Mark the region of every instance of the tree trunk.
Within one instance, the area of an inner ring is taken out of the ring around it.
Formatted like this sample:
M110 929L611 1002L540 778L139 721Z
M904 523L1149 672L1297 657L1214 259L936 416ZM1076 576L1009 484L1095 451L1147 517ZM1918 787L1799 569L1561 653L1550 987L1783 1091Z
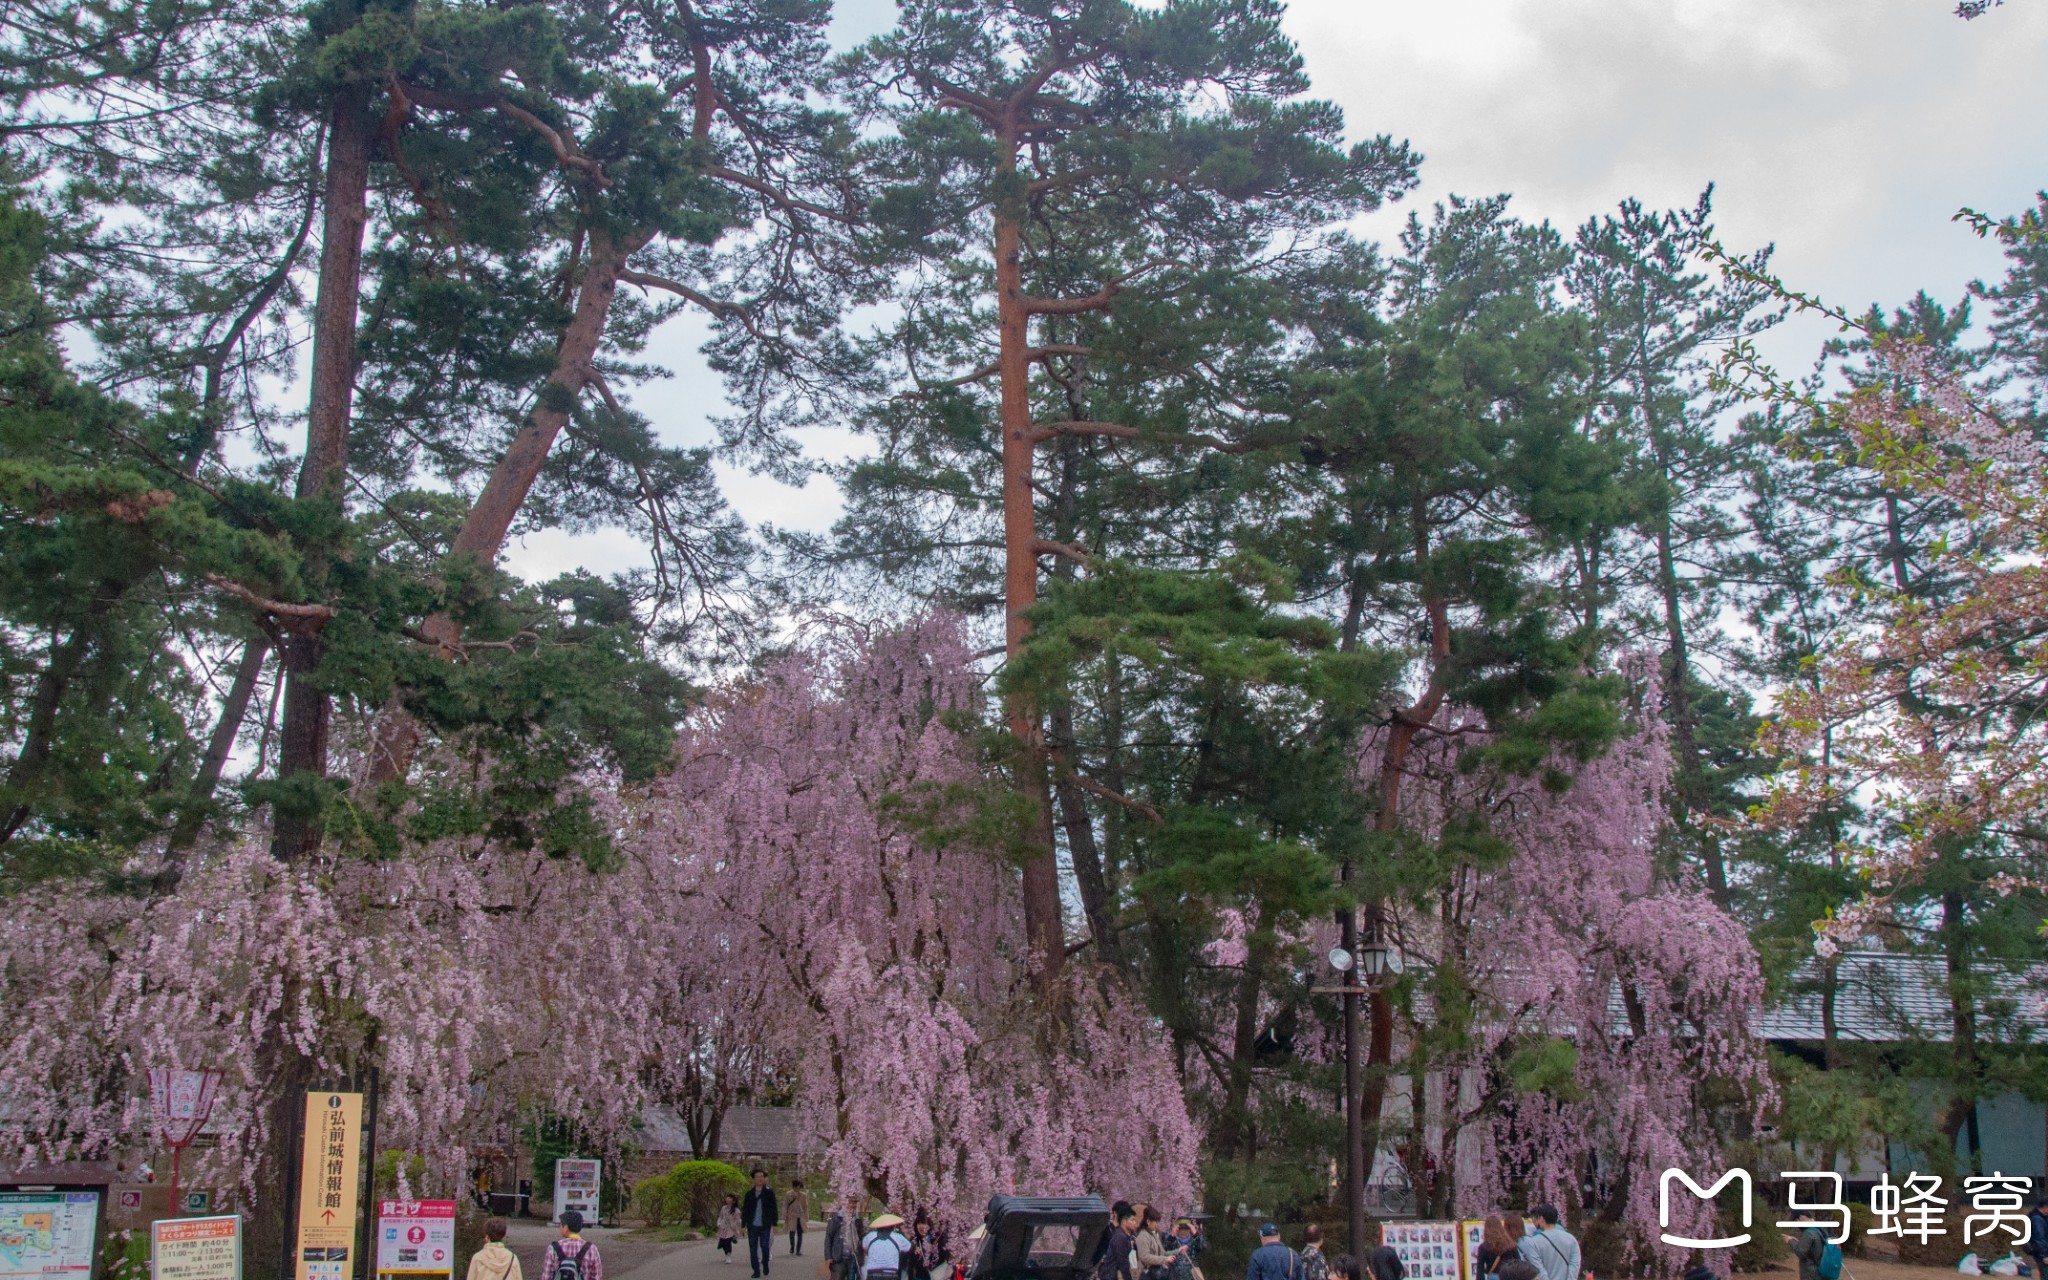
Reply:
M1667 640L1665 675L1666 718L1671 727L1680 824L1697 836L1707 888L1714 902L1726 910L1731 901L1725 863L1718 840L1708 831L1699 831L1686 819L1702 802L1702 782L1697 743L1697 716L1690 697L1691 666L1680 581L1676 572L1673 521L1668 500L1658 513L1655 534L1658 582ZM1671 449L1652 406L1655 386L1646 353L1639 347L1638 384L1646 433L1662 480L1673 490Z
M483 570L494 566L512 524L571 415L576 398L592 383L592 368L624 264L650 237L642 232L620 246L600 231L592 231L575 311L559 342L556 362L522 428L496 464L450 546L451 557L472 557ZM404 777L420 741L418 723L396 706L380 719L371 753L369 780L375 785ZM454 659L460 651L461 626L451 615L440 612L425 619L420 632L439 646L442 658Z
M1222 1162L1250 1157L1250 1119L1249 1096L1258 1030L1258 1008L1262 982L1261 943L1248 939L1246 958L1234 994L1233 1043L1224 1081L1225 1093L1212 1144L1215 1158Z
M1683 619L1670 519L1667 512L1661 519L1656 535L1659 579L1667 637L1666 676L1666 702L1672 733L1672 750L1676 761L1681 823L1693 827L1686 819L1691 809L1700 803L1701 777L1697 743L1696 712L1691 701L1689 644ZM1708 891L1716 904L1726 909L1731 901L1726 868L1718 840L1709 832L1696 832Z
M1939 934L1942 945L1951 1022L1951 1057L1950 1082L1953 1094L1940 1126L1949 1148L1945 1154L1952 1154L1955 1144L1975 1118L1980 1076L1974 987L1964 902L1959 891L1950 890L1942 893Z
M58 642L53 628L50 655L37 679L21 746L7 776L7 790L13 793L13 803L0 822L0 845L13 837L33 815L35 807L26 792L39 781L54 749L58 714L72 681L81 670L103 620L119 600L127 585L116 579L102 579L68 638Z
M1428 686L1413 705L1393 711L1379 777L1380 803L1375 825L1377 831L1390 834L1398 829L1404 768L1417 734L1436 716L1445 695L1447 669L1451 654L1451 630L1446 599L1426 588L1422 600L1428 622L1430 653ZM1368 1177L1376 1157L1393 1045L1393 1009L1384 991L1375 987L1370 998L1370 1038L1366 1077L1361 1100L1361 1124L1365 1134L1363 1158ZM1426 495L1412 494L1410 511L1412 550L1418 581L1429 581L1430 533ZM1365 906L1366 938L1385 942L1385 904L1376 901Z
M1005 566L1005 657L1016 659L1031 627L1025 615L1037 601L1036 502L1032 484L1035 454L1029 391L1029 320L1022 280L1020 211L1000 200L996 208L994 234L998 317L1002 487ZM1048 771L1039 709L1024 696L1011 696L1007 710L1010 730L1019 743L1018 784L1035 808L1030 852L1021 870L1026 936L1042 991L1051 989L1064 963L1065 947ZM1015 174L1017 142L1004 135L999 170L1005 176Z
M1122 956L1115 915L1114 892L1105 874L1084 791L1070 774L1061 774L1053 784L1083 912L1088 920L1096 958L1105 964L1121 967ZM1053 738L1064 746L1073 742L1072 709L1058 706L1050 714Z
M313 329L312 366L306 449L297 485L299 499L321 498L340 506L344 495L356 347L362 245L367 216L368 170L373 138L368 85L351 85L336 93L328 133L328 149L323 200L323 241ZM287 635L279 648L286 679L284 722L280 733L279 779L321 779L326 775L331 708L328 694L316 683L325 647L317 628ZM287 862L316 853L323 834L319 813L299 804L278 806L273 815L273 855ZM328 564L326 548L306 548L304 576L316 591L325 585Z
M157 878L157 891L167 893L174 890L182 873L182 853L197 839L208 815L212 797L241 728L270 648L267 639L258 638L247 641L233 681L224 702L199 770L169 839L166 861Z

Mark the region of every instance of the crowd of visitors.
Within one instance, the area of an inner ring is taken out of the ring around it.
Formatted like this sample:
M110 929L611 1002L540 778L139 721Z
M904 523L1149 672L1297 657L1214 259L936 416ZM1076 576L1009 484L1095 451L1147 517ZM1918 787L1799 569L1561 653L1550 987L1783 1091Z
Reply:
M824 1252L830 1280L963 1280L984 1232L977 1227L957 1258L941 1228L920 1207L909 1221L889 1210L864 1219L862 1199L850 1198L832 1205L825 1219ZM1095 1252L1092 1280L1206 1280L1197 1261L1207 1244L1196 1218L1167 1219L1158 1206L1116 1200L1112 1206L1110 1226ZM1580 1243L1564 1226L1554 1204L1534 1205L1527 1218L1508 1212L1486 1219L1477 1255L1478 1275L1493 1280L1584 1280ZM1267 1221L1259 1229L1259 1243L1247 1263L1245 1280L1409 1280L1400 1252L1385 1244L1329 1258L1321 1226L1312 1222L1303 1227L1299 1251L1286 1244L1278 1225ZM718 1242L728 1261L744 1228L756 1280L768 1276L768 1253L780 1206L763 1170L757 1168L744 1201L728 1195L717 1220ZM794 1180L788 1196L788 1253L800 1256L809 1201L801 1180ZM1831 1276L1802 1276L1802 1280L1833 1280Z
M1547 1203L1537 1205L1530 1211L1527 1230L1521 1216L1505 1214L1486 1219L1477 1255L1478 1274L1493 1280L1583 1280L1582 1261L1578 1240L1563 1228L1557 1208ZM1325 1258L1322 1229L1312 1222L1304 1227L1299 1252L1287 1246L1277 1225L1269 1222L1260 1226L1259 1243L1247 1263L1246 1280L1407 1280L1407 1269L1397 1249L1383 1244L1368 1248L1362 1253ZM1126 1280L1123 1272L1099 1270L1096 1280ZM1163 1280L1149 1273L1135 1280ZM1805 1280L1831 1280L1835 1277L1801 1277ZM1112 1234L1110 1249L1118 1244Z

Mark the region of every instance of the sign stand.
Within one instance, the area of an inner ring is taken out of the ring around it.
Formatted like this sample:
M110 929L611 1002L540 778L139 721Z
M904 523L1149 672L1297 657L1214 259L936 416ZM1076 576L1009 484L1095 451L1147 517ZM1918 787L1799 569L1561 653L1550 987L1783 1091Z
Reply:
M299 1163L294 1266L289 1270L296 1280L346 1280L352 1270L351 1252L356 1246L361 1197L362 1093L307 1092L301 1126L301 1159Z
M148 1072L153 1110L160 1136L172 1152L170 1189L173 1212L179 1212L181 1204L178 1193L182 1150L195 1138L210 1117L222 1073L217 1071L196 1071L155 1068Z
M456 1207L455 1200L413 1201L379 1200L377 1214L375 1269L376 1276L452 1277L454 1267Z

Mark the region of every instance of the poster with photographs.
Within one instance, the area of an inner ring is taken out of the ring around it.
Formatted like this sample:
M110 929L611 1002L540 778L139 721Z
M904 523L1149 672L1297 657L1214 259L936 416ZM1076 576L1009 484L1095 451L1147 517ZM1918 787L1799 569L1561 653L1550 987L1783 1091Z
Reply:
M1459 1223L1464 1280L1476 1280L1482 1273L1479 1261L1479 1251L1484 1239L1485 1225L1484 1220L1466 1220Z
M1381 1243L1395 1250L1403 1264L1407 1280L1463 1280L1464 1272L1461 1262L1463 1232L1460 1223L1451 1221L1403 1221L1381 1224Z

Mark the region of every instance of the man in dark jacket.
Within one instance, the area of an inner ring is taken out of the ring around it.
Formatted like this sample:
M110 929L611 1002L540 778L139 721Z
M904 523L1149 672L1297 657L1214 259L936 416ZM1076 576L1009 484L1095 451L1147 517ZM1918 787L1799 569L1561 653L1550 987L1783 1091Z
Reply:
M2048 1276L2048 1194L2038 1199L2026 1217L2029 1233L2024 1250L2034 1264L2034 1274L2037 1279Z
M1784 1237L1798 1263L1800 1280L1820 1280L1820 1265L1827 1243L1825 1234L1807 1211L1795 1210L1793 1221L1801 1225L1797 1234Z
M773 1234L779 1222L779 1207L775 1191L769 1184L765 1168L757 1166L752 1170L753 1186L746 1192L741 1205L741 1220L747 1229L752 1273L756 1280L768 1276Z
M1098 1256L1096 1280L1134 1280L1131 1269L1131 1255L1135 1245L1134 1236L1138 1219L1133 1207L1120 1199L1112 1208L1112 1226L1102 1251Z
M1246 1280L1299 1280L1301 1268L1298 1255L1281 1241L1278 1227L1270 1222L1260 1227L1260 1246L1251 1253L1247 1267Z

